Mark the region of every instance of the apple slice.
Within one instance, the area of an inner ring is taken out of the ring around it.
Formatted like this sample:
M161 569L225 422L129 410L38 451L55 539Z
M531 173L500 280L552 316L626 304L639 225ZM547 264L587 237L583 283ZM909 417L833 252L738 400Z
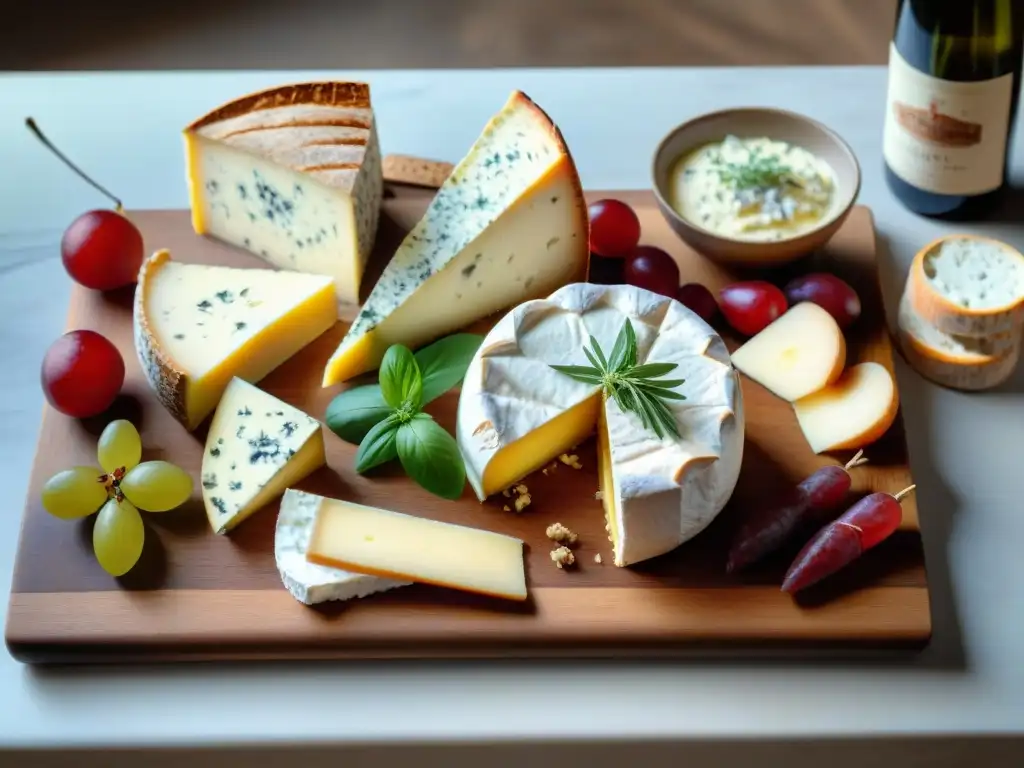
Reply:
M825 309L811 302L803 302L794 306L750 339L732 354L732 362L739 371L785 400L793 402L831 384L839 378L843 371L846 359L846 346L843 334L835 319Z
M860 448L877 440L887 431L894 421L899 405L898 393L892 375L884 366L873 362L866 362L851 367L834 383L795 402L794 407L799 426L815 454L836 450Z

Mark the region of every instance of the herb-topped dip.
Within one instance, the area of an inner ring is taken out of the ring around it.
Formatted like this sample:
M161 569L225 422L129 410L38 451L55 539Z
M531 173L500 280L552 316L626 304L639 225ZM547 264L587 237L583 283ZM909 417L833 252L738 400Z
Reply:
M679 215L707 230L719 235L747 241L775 241L795 236L815 228L831 213L835 186L833 171L827 163L803 148L768 138L739 138L729 135L721 142L706 145L680 158L670 170L671 198L669 202Z

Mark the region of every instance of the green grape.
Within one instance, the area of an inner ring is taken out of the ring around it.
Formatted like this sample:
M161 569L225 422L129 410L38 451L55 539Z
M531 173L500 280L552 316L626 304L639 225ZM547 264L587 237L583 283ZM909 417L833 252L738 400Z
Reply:
M140 509L151 512L160 512L169 510L181 505L192 495L193 481L189 474L174 464L164 461L148 461L137 465L126 474L120 483L120 487L125 496Z
M141 459L142 447L140 435L134 425L130 421L119 419L111 422L106 426L99 438L97 452L99 461L105 472L111 473L116 469L122 467L129 470L138 464Z
M59 472L46 481L41 492L41 499L43 506L50 514L63 519L72 519L84 517L97 511L107 498L107 492L99 477L103 474L97 467L77 466Z
M142 519L137 509L125 499L119 502L111 498L102 508L97 517L93 531L93 543L95 556L102 567L113 576L120 576L126 573L137 563L143 549L145 531Z

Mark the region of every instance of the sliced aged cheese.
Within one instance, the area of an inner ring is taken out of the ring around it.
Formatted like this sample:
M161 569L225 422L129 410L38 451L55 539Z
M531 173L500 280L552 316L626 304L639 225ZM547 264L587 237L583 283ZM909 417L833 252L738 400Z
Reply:
M525 95L515 91L438 191L422 219L411 230L384 271L344 339L326 366L322 385L330 386L377 367L388 347L396 342L415 348L529 298L543 296L558 287L586 277L589 258L587 213L575 165L560 133L546 114Z
M837 381L824 388L794 402L793 406L799 425L811 448L815 453L864 447L880 438L891 426L895 419L899 404L898 392L893 377L883 365L873 362L866 362L849 367Z
M481 501L517 482L597 431L600 487L616 565L626 566L668 552L701 532L725 505L736 485L743 453L744 419L741 389L723 340L703 320L675 300L628 285L570 284L545 299L528 301L511 310L488 334L468 368L459 399L456 437L466 464L468 480ZM550 365L589 365L583 350L592 335L607 355L626 320L632 324L638 343L638 363L676 363L666 378L685 380L674 389L687 399L666 403L680 434L659 439L633 412L624 412L614 399L605 399L600 389L552 369Z
M843 371L846 359L846 344L842 331L831 315L818 305L810 302L803 302L794 306L732 353L732 362L739 371L785 400L795 401L827 386L837 380Z
M970 391L989 389L1002 383L1011 376L1019 361L1022 331L1012 332L981 337L958 336L941 332L921 317L915 310L907 287L901 298L898 315L898 336L901 349L907 362L924 377L945 387Z
M511 536L333 499L325 499L320 505L307 550L308 562L389 578L425 583L514 600L524 600L527 595L522 541Z
M232 529L296 483L326 463L321 423L300 410L239 378L233 378L225 391L210 425L202 459L201 476L202 493L209 522L215 533L222 534Z
M995 239L971 235L953 235L938 239L921 250L913 260L908 278L908 288L912 305L917 314L943 333L970 336L987 336L1000 333L1016 332L1024 321L1024 255L1010 246Z
M279 268L332 276L341 303L357 304L364 267L375 240L383 188L380 151L368 84L349 82L320 82L286 85L235 99L198 119L184 130L193 227L197 233L212 236L242 248Z
M322 505L331 501L324 497L289 488L282 497L275 532L275 560L282 582L295 599L308 605L337 600L346 600L364 597L371 594L410 584L411 582L378 577L310 563L306 556L316 517Z
M267 269L250 269L178 263L172 260L169 252L161 249L142 265L135 294L134 313L134 341L143 371L161 403L189 430L193 430L211 413L233 376L255 383L335 324L338 313L332 279L326 276L279 272Z

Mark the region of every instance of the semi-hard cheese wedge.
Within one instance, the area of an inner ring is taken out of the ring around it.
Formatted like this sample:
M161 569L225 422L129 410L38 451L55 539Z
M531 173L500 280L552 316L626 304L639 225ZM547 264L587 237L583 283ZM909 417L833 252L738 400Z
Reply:
M383 188L380 151L368 84L350 82L319 82L288 85L248 95L226 104L201 117L184 130L193 227L195 231L241 247L278 268L333 276L341 303L357 304L364 268L375 241Z
M410 584L412 582L378 577L310 563L306 556L316 517L322 505L331 501L324 497L289 488L282 497L275 532L275 560L283 584L298 601L308 605L337 600L346 600L364 597L371 594Z
M1011 376L1019 361L1022 331L980 337L958 336L941 332L921 317L914 309L909 293L906 289L900 301L898 316L898 336L901 350L908 363L924 377L942 386L969 391L985 390L999 385Z
M325 499L320 505L307 550L307 559L312 563L387 578L425 583L512 600L525 600L527 595L522 541L506 535L333 499Z
M507 488L597 432L601 495L617 566L625 566L666 553L700 533L719 513L733 493L743 455L744 417L741 388L723 341L710 326L679 302L633 286L572 284L541 300L533 300L516 307L495 325L471 362L459 398L456 437L466 464L468 480L481 501ZM596 385L584 383L553 369L552 365L590 365L583 350L592 335L607 356L626 320L632 324L637 340L638 362L677 364L664 378L685 381L673 389L687 399L665 401L680 435L658 438L632 411L625 412Z
M798 423L812 450L817 453L847 449L859 449L879 439L893 425L899 406L899 398L895 382L889 371L880 363L866 362L849 367L836 382L797 401L793 404Z
M324 438L320 422L300 410L239 378L234 378L224 392L211 423L202 459L201 476L202 493L209 522L215 533L222 534L232 529L293 485L325 464Z
M530 298L544 296L562 285L586 278L589 260L587 211L575 165L559 131L546 114L524 94L515 91L441 187L425 213L398 248L339 347L326 366L322 386L330 386L377 367L390 344L401 343L413 349Z
M982 337L1000 333L1017 333L1024 322L1024 255L1010 246L995 239L971 235L953 235L938 239L925 247L915 256L909 272L907 288L914 311L942 333Z
M824 309L812 302L802 302L794 306L732 353L732 362L738 370L779 397L792 402L821 389L836 381L844 370L846 359L845 337L833 317Z
M188 264L173 261L166 249L153 254L141 267L134 303L134 341L142 369L161 403L191 432L214 410L231 377L236 376L255 383L334 325L338 316L333 280L326 276L274 271Z

